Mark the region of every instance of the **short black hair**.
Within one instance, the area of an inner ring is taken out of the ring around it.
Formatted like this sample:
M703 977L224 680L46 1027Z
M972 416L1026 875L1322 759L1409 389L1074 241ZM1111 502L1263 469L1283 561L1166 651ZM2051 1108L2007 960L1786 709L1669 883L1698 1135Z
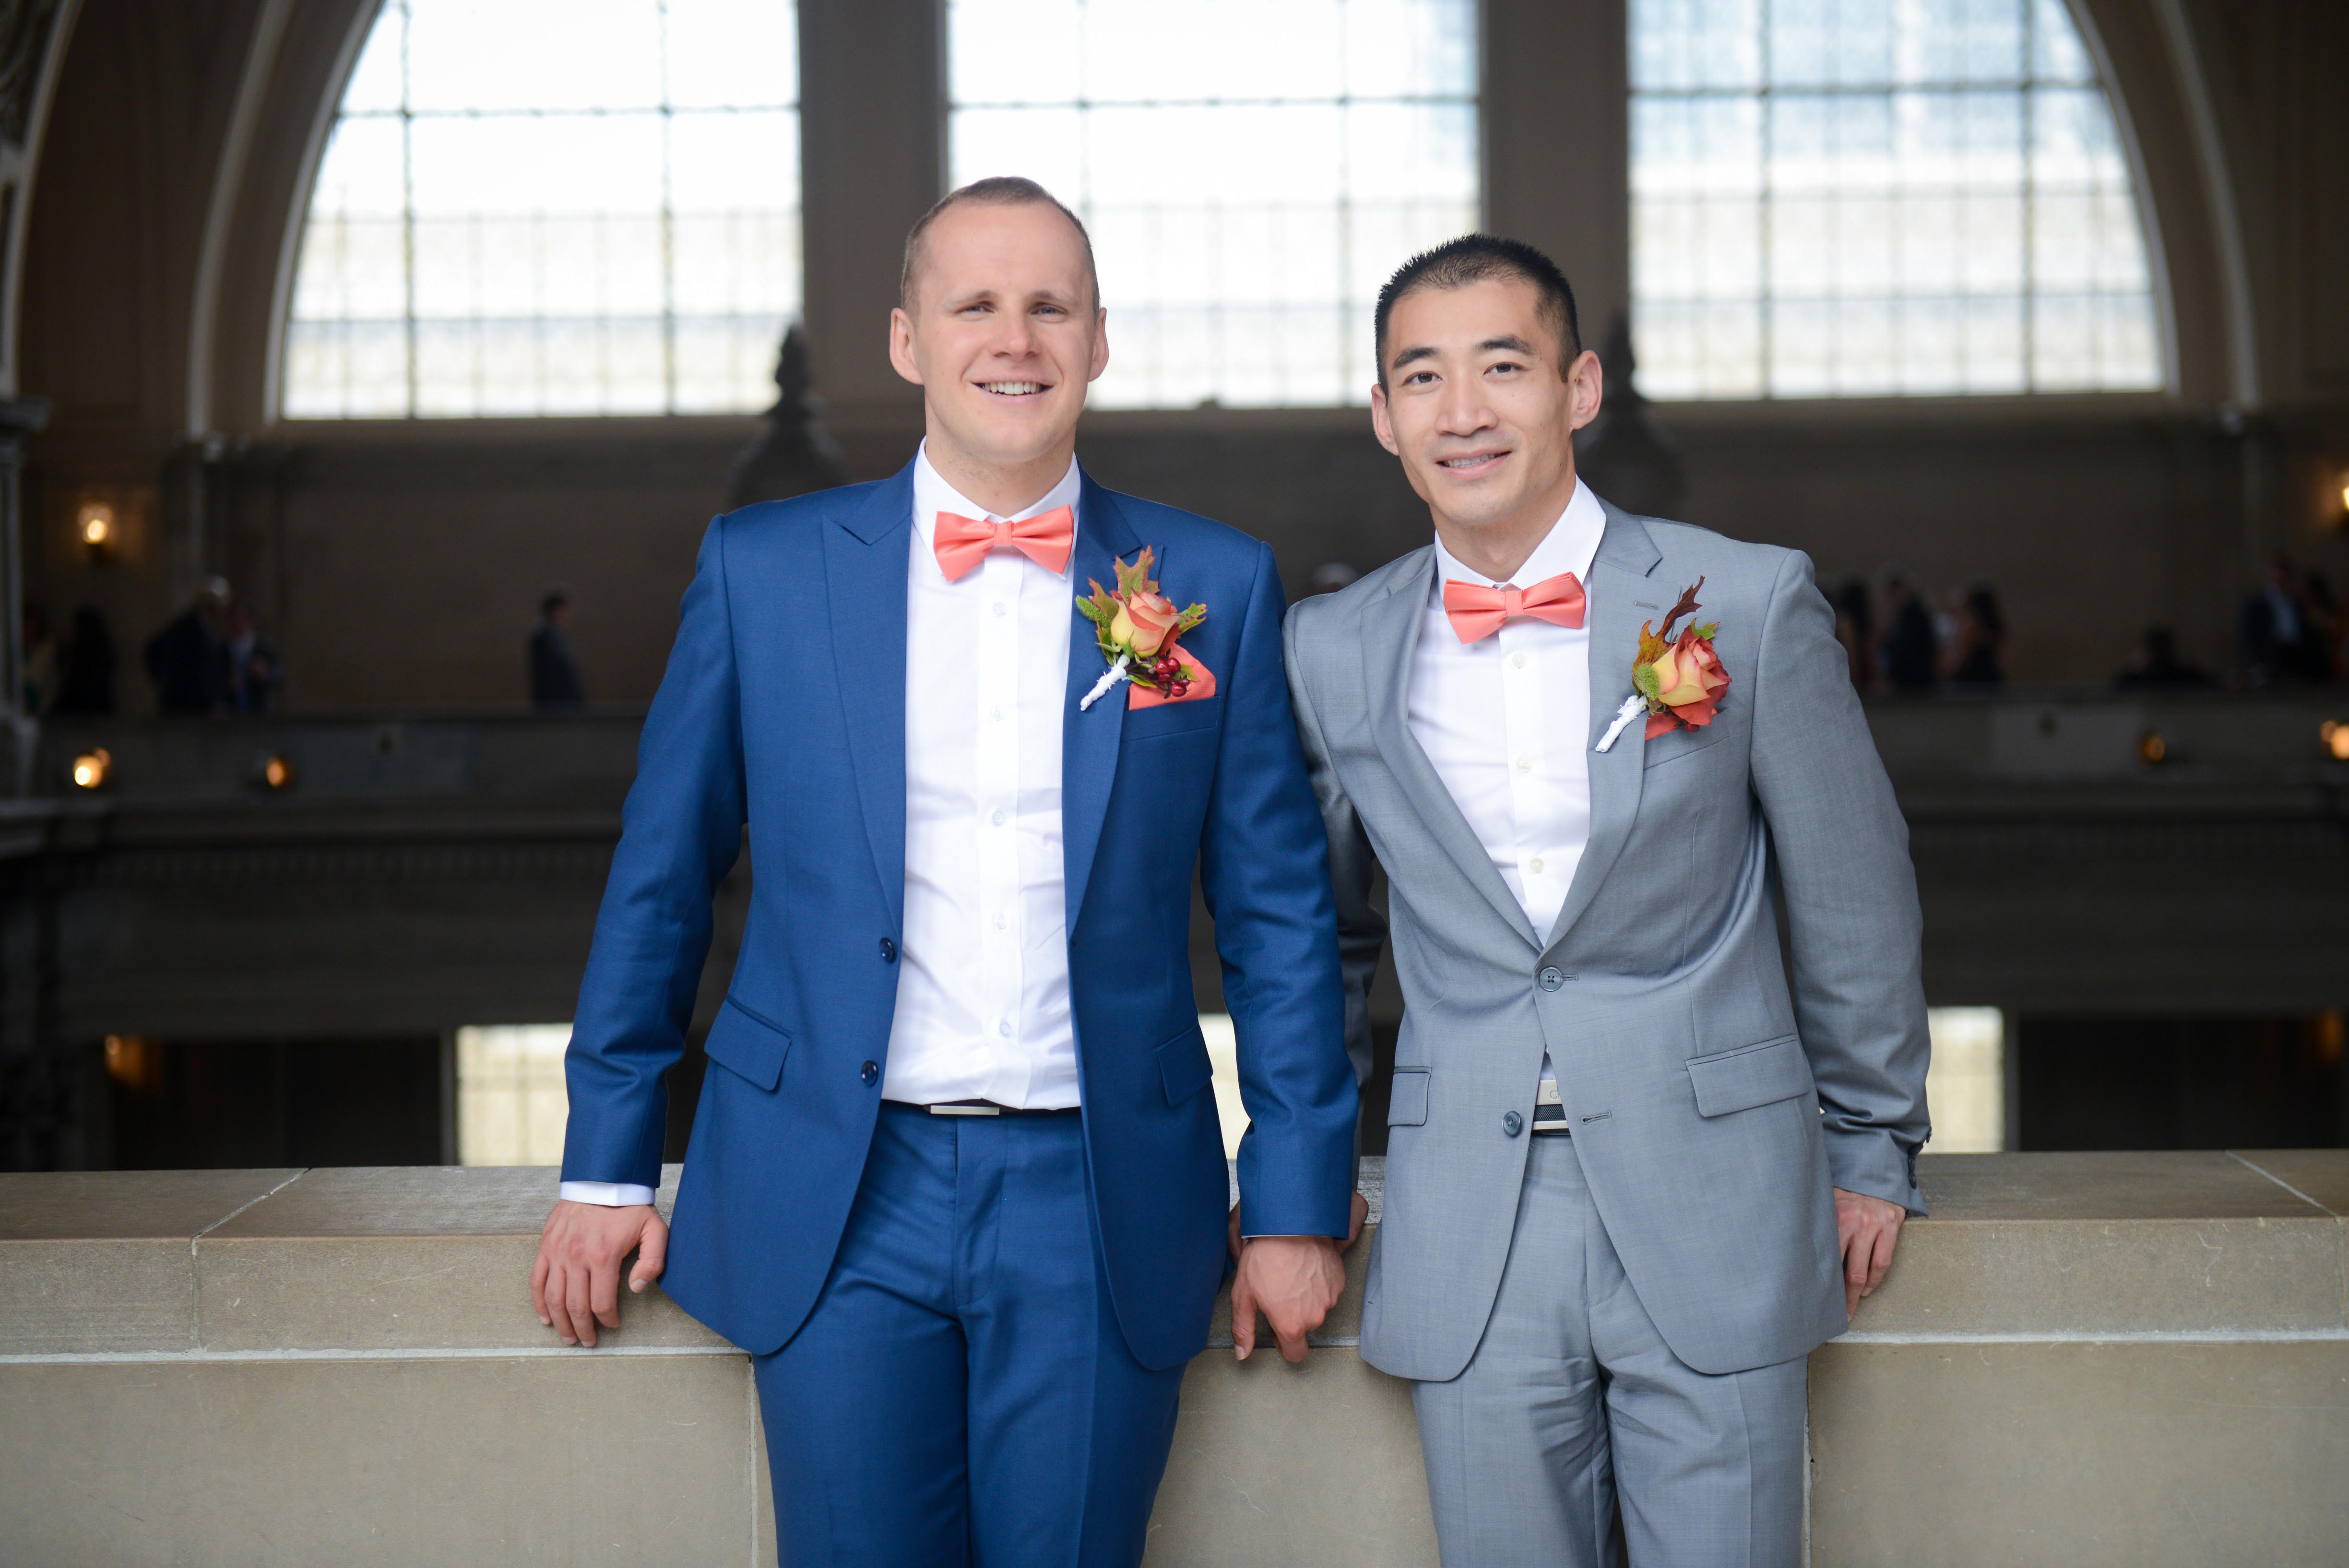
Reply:
M1374 314L1374 344L1379 386L1386 387L1385 350L1390 317L1400 298L1423 288L1454 289L1491 278L1512 278L1533 285L1537 294L1537 312L1556 329L1566 350L1559 366L1561 377L1583 351L1572 287L1560 268L1546 254L1529 244L1505 237L1474 232L1423 251L1405 262L1379 291Z
M910 309L914 281L919 266L926 235L937 218L951 207L966 203L1001 206L1040 204L1056 209L1075 229L1084 248L1087 269L1096 306L1100 304L1101 293L1097 268L1089 233L1081 218L1039 182L1022 176L995 176L974 181L948 192L918 218L907 234L901 271L900 306Z

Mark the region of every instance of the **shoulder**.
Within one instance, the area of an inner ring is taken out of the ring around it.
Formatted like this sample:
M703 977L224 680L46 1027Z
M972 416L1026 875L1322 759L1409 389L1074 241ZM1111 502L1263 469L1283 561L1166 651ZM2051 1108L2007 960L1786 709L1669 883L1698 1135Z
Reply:
M1767 592L1773 583L1797 566L1807 572L1808 559L1787 546L1741 539L1707 528L1668 519L1640 517L1632 519L1645 529L1662 557L1656 575L1668 575L1671 569L1695 566L1718 586L1730 591Z
M1288 611L1287 629L1288 642L1300 657L1310 657L1329 648L1350 646L1358 633L1364 609L1396 590L1399 580L1412 575L1422 564L1433 546L1421 546L1370 572L1342 589L1300 598Z
M1180 550L1190 562L1215 571L1240 571L1251 574L1270 565L1270 547L1263 541L1237 528L1185 509L1097 486L1097 494L1117 508L1137 540L1162 558Z
M787 537L811 531L827 522L854 514L893 480L881 480L822 490L782 500L755 503L721 514L713 526L731 544Z

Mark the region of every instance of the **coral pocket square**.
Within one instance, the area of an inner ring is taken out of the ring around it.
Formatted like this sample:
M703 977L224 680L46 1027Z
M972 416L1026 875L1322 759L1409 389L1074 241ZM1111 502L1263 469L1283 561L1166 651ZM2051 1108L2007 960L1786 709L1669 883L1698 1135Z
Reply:
M1216 678L1196 658L1178 646L1172 652L1183 666L1187 685L1184 694L1178 697L1137 684L1129 684L1129 709L1139 710L1171 703L1195 701L1215 695Z

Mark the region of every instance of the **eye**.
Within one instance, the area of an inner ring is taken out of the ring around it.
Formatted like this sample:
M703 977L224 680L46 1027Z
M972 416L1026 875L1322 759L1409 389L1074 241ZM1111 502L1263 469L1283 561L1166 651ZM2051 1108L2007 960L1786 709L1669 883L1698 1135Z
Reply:
M1428 369L1408 373L1403 379L1404 386L1423 385L1432 385L1436 379L1435 374Z
M1487 367L1487 374L1511 374L1523 370L1523 366L1517 362L1504 360L1497 361Z

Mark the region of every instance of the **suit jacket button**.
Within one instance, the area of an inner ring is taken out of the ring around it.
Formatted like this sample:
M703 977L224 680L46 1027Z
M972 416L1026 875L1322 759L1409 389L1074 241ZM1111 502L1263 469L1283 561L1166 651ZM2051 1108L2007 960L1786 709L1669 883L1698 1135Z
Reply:
M1555 992L1562 986L1566 979L1564 973L1554 966L1541 969L1537 978L1540 988L1546 992Z
M879 942L879 949L882 961L885 963L894 963L898 956L896 945L892 939L884 936Z
M860 1075L862 1083L867 1086L874 1085L879 1079L880 1070L877 1063L868 1060L862 1064Z
M1523 1118L1517 1111L1512 1110L1504 1113L1502 1124L1506 1136L1514 1137L1519 1135L1523 1127Z

